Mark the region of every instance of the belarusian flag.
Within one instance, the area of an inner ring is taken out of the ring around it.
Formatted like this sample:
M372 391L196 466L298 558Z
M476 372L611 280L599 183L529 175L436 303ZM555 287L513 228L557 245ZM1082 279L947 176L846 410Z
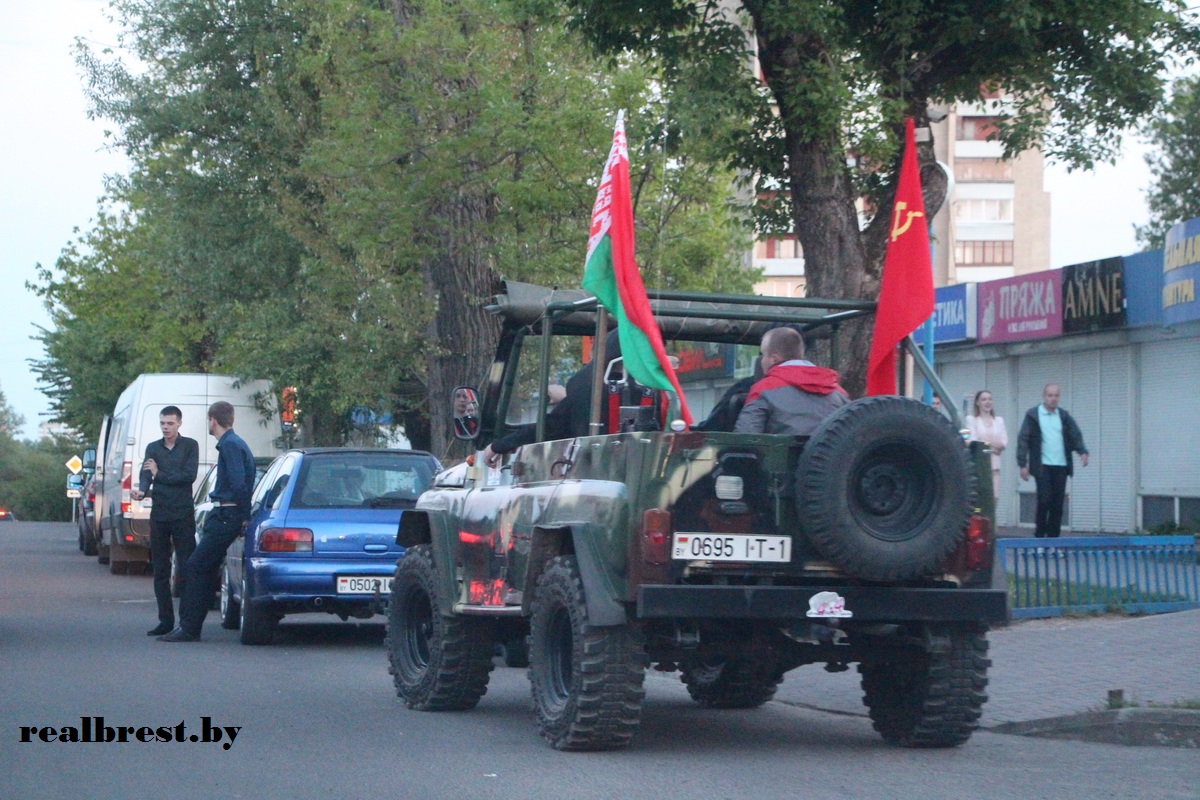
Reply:
M660 331L655 321L635 257L635 243L628 155L622 111L618 115L611 150L605 166L594 206L582 287L596 295L602 305L616 317L623 361L628 374L643 386L673 391L678 395L682 418L689 426L694 422L677 377L665 351Z

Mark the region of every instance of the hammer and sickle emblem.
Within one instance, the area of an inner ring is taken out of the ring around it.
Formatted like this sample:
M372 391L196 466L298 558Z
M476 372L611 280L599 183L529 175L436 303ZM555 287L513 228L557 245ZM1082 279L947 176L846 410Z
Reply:
M894 241L906 232L912 224L915 217L925 217L924 213L919 211L906 211L907 205L907 201L899 201L895 204L893 225L890 240ZM901 222L901 215L905 215L902 224Z

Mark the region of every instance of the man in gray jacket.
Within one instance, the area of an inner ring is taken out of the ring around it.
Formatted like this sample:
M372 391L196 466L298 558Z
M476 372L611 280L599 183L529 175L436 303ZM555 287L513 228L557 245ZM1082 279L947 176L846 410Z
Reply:
M849 402L848 395L839 384L837 371L816 366L804 359L804 344L801 335L793 328L774 328L765 334L761 344L764 378L753 385L735 425L735 433L765 433L808 436L835 410Z

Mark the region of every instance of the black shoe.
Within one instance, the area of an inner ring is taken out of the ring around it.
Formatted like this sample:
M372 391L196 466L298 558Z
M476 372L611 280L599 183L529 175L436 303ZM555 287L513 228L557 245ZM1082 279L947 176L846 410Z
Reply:
M161 623L159 625L147 632L147 636L161 636L171 632L174 628L173 624Z
M163 642L194 642L199 641L199 637L186 632L177 626L167 634L159 636L157 640Z

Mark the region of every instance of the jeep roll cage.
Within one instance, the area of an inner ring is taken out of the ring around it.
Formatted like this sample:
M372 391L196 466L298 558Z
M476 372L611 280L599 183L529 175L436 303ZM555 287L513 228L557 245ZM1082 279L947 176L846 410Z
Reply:
M839 329L843 323L874 314L877 305L874 301L779 297L658 290L646 291L664 341L709 342L758 346L766 331L781 324L800 326L803 333L830 339L831 365L836 370L839 360ZM552 334L591 336L597 332L598 298L581 289L554 289L513 281L503 281L502 290L485 310L501 318L505 334L523 340L525 333L542 334L539 384L544 388L549 380ZM954 401L924 354L910 334L901 343L924 378L928 380L958 429L965 425ZM537 415L537 438L542 441L548 401L545 391L539 392ZM490 392L482 412L485 428L494 429L496 393Z

